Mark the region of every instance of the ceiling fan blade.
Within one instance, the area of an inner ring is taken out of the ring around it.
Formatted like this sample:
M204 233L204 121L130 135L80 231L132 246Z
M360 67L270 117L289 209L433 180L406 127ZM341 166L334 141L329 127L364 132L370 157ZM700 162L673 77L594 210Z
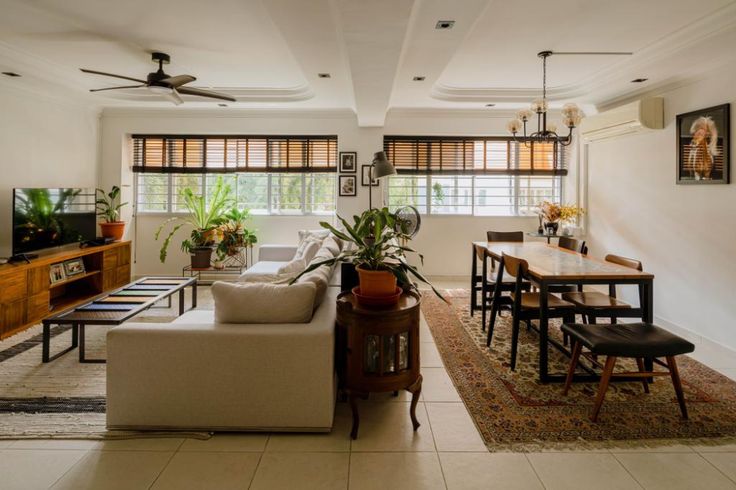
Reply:
M194 88L181 87L177 89L180 94L191 95L206 97L224 100L233 102L237 102L235 98L228 95L206 90Z
M144 84L148 83L145 80L119 75L102 72L88 69L80 68L81 71L85 73L100 75L113 77L133 81L138 82Z
M145 87L145 85L134 85L129 86L122 86L112 87L97 89L90 89L90 92L95 92L111 90L124 89L138 88Z
M189 75L180 75L176 76L170 77L160 80L159 83L164 83L176 88L196 80L196 77Z
M169 93L162 93L161 95L176 105L180 105L184 102L183 101L175 89L174 89Z

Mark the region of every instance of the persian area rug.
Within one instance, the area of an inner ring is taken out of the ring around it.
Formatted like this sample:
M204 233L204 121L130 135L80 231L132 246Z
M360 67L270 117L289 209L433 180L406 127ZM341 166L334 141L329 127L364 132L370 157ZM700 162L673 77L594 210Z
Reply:
M516 372L510 370L511 319L507 312L497 320L491 349L486 348L486 333L481 330L481 314L469 315L469 290L450 290L442 293L452 302L449 306L430 293L423 297L422 310L447 370L484 440L491 450L541 450L574 446L578 448L623 447L682 444L684 439L703 444L732 442L736 436L736 382L686 356L679 356L678 362L689 413L689 420L682 420L669 376L658 378L650 385L651 393L645 395L641 382L611 382L597 423L590 422L589 416L597 389L597 383L574 383L568 396L563 396L561 383L541 384L538 380L538 333L521 324ZM566 372L570 358L550 346L550 373ZM551 320L550 337L562 341L559 321ZM621 360L616 370L636 370L634 360Z
M106 364L78 363L78 351L74 350L48 363L41 363L42 327L38 325L0 342L0 439L66 438L71 439L116 439L150 437L188 437L204 439L211 437L207 432L164 432L108 431L105 426L106 386ZM92 358L105 358L105 335L110 327L89 326L86 332L87 357ZM176 316L172 308L153 308L133 320L148 322L169 322ZM53 327L51 349L52 355L71 344L71 331L69 327ZM206 303L209 298L205 297L201 302Z

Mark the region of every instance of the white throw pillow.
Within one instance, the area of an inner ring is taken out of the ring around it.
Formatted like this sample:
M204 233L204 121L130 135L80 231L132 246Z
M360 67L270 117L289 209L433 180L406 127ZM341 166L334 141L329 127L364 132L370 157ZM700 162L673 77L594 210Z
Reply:
M298 247L293 260L300 259L304 261L306 265L312 260L321 247L322 240L309 239L302 242Z
M303 271L306 267L307 261L302 258L296 258L281 266L277 271L278 274L286 274L299 273Z
M323 241L330 233L330 231L326 229L318 229L314 230L302 230L298 231L299 244L306 240L314 240Z
M322 248L327 249L331 253L334 258L340 253L341 247L336 241L334 237L330 236L323 241Z
M311 282L298 283L291 285L278 285L263 283L230 283L217 281L212 285L211 290L215 305L215 322L220 323L253 324L295 323L308 323L312 317L316 292L316 285Z

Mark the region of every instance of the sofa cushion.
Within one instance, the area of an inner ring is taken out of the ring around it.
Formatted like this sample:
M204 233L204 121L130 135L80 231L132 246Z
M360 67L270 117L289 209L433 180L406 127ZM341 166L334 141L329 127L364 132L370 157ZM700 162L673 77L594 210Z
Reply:
M259 261L252 265L244 274L278 274L278 270L288 262L274 261Z
M309 263L314 257L321 247L322 245L322 239L309 238L300 243L295 254L294 259L303 259L305 263Z
M215 319L217 323L308 323L311 319L314 307L316 292L316 285L310 282L299 283L292 285L279 285L264 283L227 283L218 281L212 285L211 290L215 305Z
M289 262L288 262L280 267L277 272L279 274L286 274L299 273L306 269L307 263L303 258L296 258Z
M322 241L330 235L330 231L326 229L317 229L313 230L298 230L298 238L299 244L306 240L310 239L315 240Z
M341 246L337 242L334 236L330 236L325 239L322 245L322 248L329 250L333 257L335 257L339 254L341 250Z

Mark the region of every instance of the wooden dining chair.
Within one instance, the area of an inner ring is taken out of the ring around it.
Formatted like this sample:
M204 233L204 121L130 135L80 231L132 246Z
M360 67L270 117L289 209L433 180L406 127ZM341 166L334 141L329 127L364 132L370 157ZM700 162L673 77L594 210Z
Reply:
M481 285L480 289L481 293L482 331L486 331L486 323L488 310L494 298L495 291L498 283L501 292L509 293L513 291L515 282L513 278L503 277L500 283L497 282L496 271L496 260L483 246L481 252L482 256L482 270ZM487 231L487 242L514 242L519 243L524 241L524 233L521 231L505 232L493 231ZM498 304L499 308L506 305L511 306L511 300L509 296L501 294L498 299ZM528 290L530 286L526 281L523 287Z
M558 246L565 249L574 251L582 254L587 256L588 250L585 241L570 237L563 236L558 239Z
M510 368L515 370L518 347L519 330L521 321L525 321L530 327L532 319L540 319L540 292L526 292L523 287L525 280L529 281L527 261L503 253L501 262L498 267L498 280L505 273L515 278L514 285L514 290L511 295L512 303L512 338ZM574 323L574 305L563 300L552 294L547 294L548 318L562 318L564 322ZM495 306L487 335L487 346L489 346L492 340Z
M633 306L616 298L616 285L612 283L609 286L609 295L599 292L567 292L562 294L562 299L575 305L578 313L584 314L585 322L589 324L595 324L598 317L607 317L611 319L611 323L616 323L617 319L617 314L624 310L629 309ZM640 261L615 255L608 254L605 258L607 262L642 271L643 267ZM643 292L640 286L639 292L640 298L640 305Z

